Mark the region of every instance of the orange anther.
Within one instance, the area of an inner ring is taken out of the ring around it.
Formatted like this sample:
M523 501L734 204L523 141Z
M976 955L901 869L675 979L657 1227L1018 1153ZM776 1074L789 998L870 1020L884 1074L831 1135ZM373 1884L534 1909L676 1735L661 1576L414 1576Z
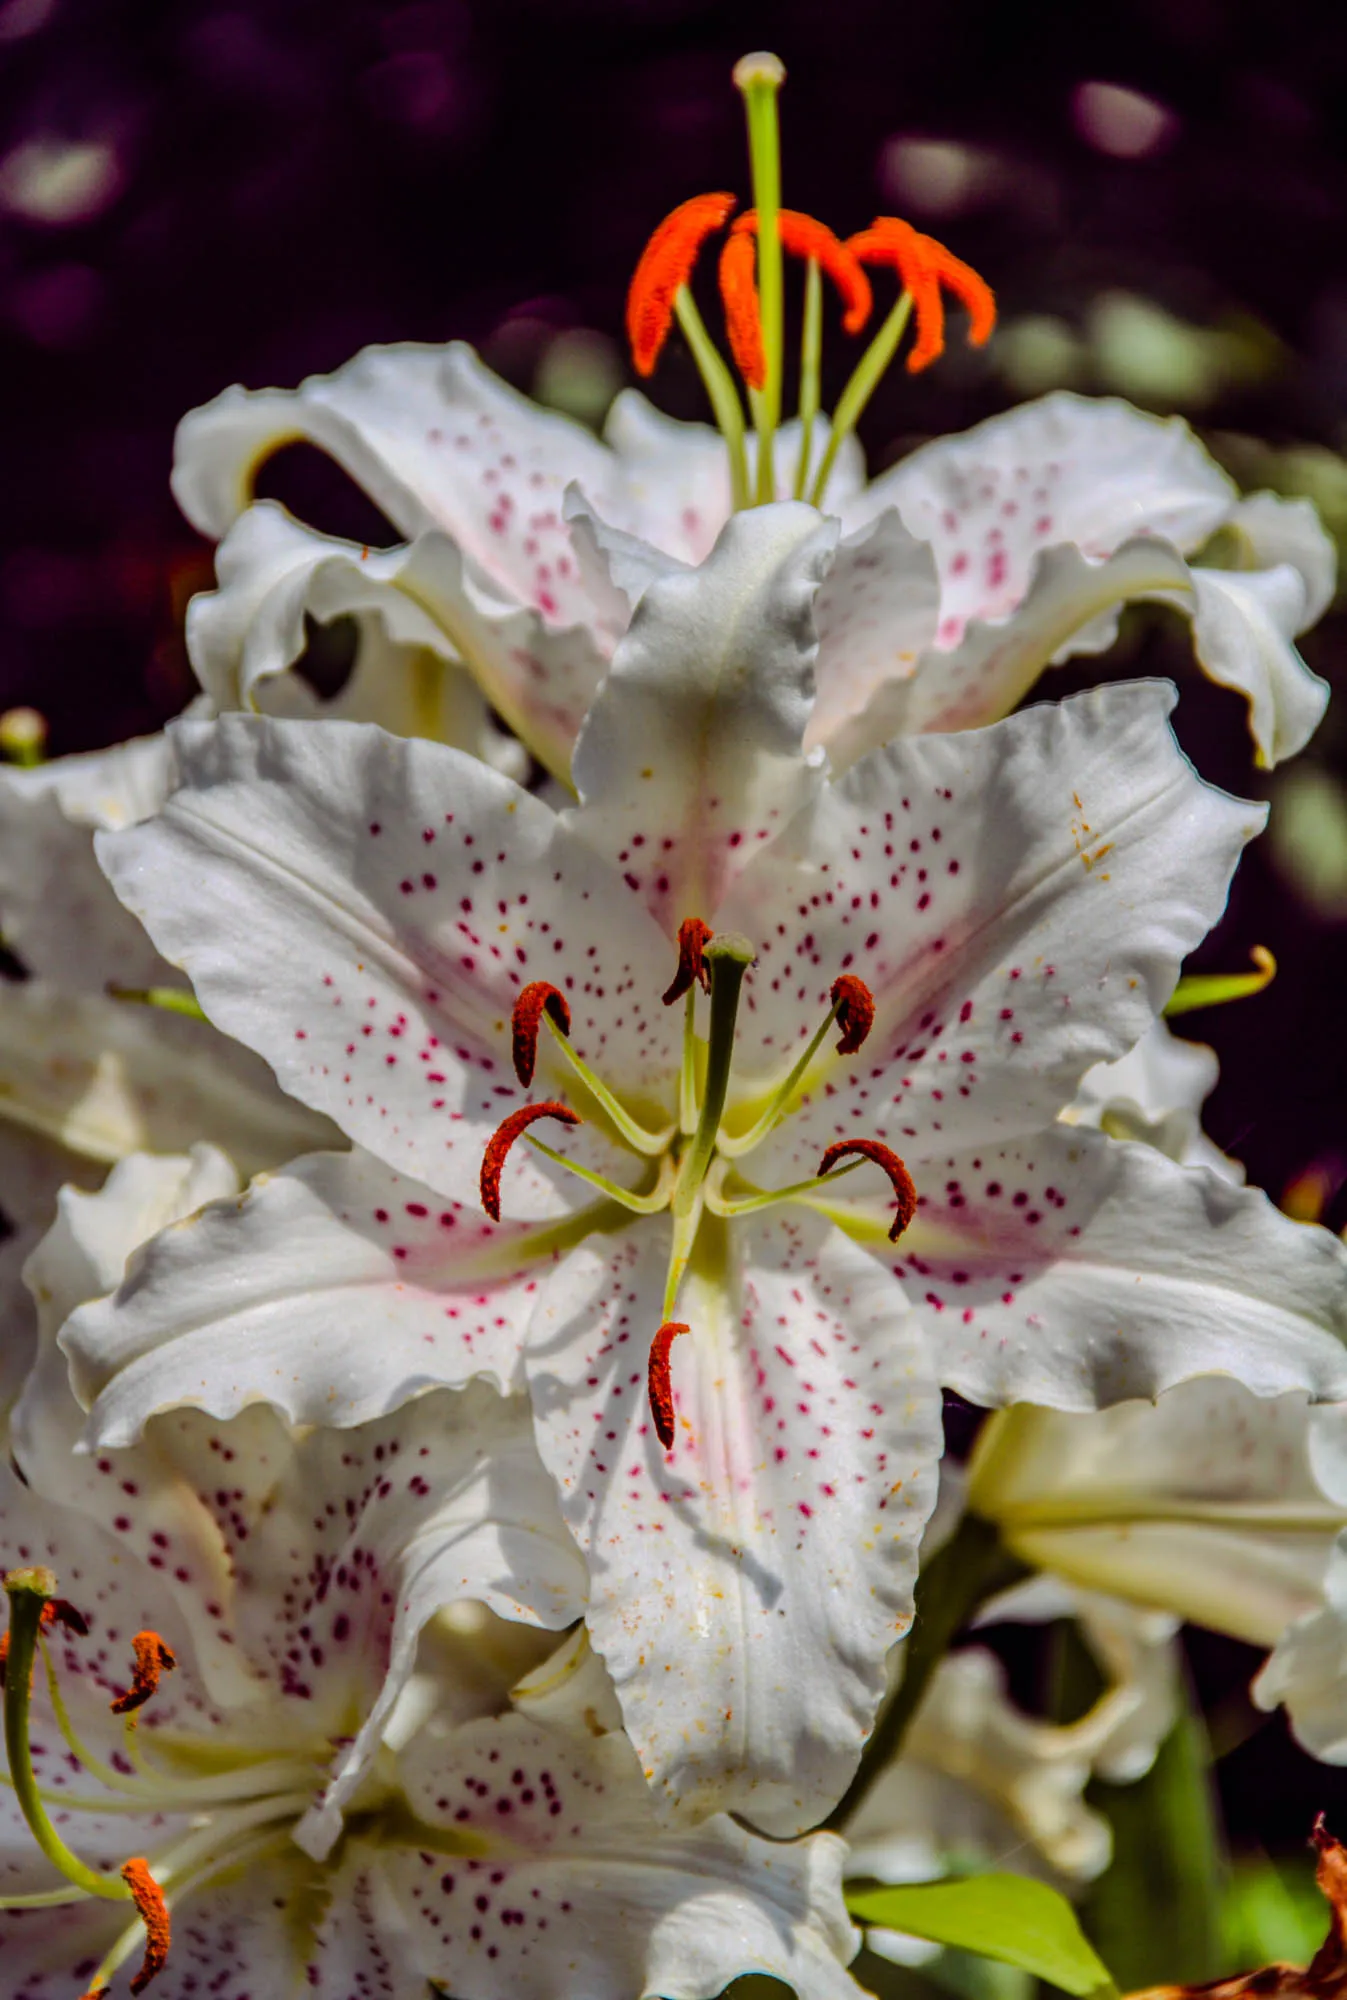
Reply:
M488 1143L484 1153L480 1176L480 1192L483 1209L493 1221L500 1222L500 1179L508 1153L518 1137L536 1120L550 1116L572 1126L582 1122L578 1115L562 1102L551 1100L520 1107L505 1118Z
M845 1157L855 1155L869 1160L880 1166L889 1178L897 1203L897 1213L888 1233L891 1241L896 1241L911 1223L917 1207L917 1191L906 1166L893 1149L876 1140L865 1137L834 1142L824 1152L818 1171L820 1176L825 1175Z
M722 226L736 205L736 196L724 193L709 193L693 197L676 208L656 228L643 251L630 284L627 303L627 331L635 367L642 377L651 375L672 324L676 294L690 279L703 240Z
M842 1032L836 1047L837 1053L848 1054L856 1052L864 1043L873 1025L875 1005L872 993L866 984L854 974L842 974L834 981L830 995L836 1012L837 1023Z
M849 238L848 249L863 263L888 265L896 270L905 288L912 296L917 325L917 338L905 361L908 372L920 372L944 351L944 310L941 285L955 294L970 313L969 341L977 347L985 343L995 323L995 297L983 279L936 239L924 235L897 217L878 217L869 229Z
M39 1630L46 1630L59 1623L80 1637L87 1636L89 1628L83 1614L67 1600L51 1597L43 1603L39 1616ZM7 1631L0 1635L0 1689L4 1688L11 1636Z
M563 994L547 981L534 981L524 987L515 1002L512 1014L512 1058L518 1081L526 1088L531 1085L535 1071L538 1038L543 1014L547 1014L564 1036L569 1033L571 1017L569 1006Z
M722 249L719 267L719 282L730 347L740 374L749 387L756 390L762 389L766 379L766 361L755 272L756 254L753 238L736 225Z
M145 1857L133 1857L125 1862L120 1871L129 1888L146 1933L146 1944L141 1966L130 1982L130 1992L138 1996L165 1966L169 1953L171 1930L169 1911L161 1889L151 1873Z
M652 1342L648 1367L648 1396L655 1429L661 1444L667 1450L671 1448L674 1440L674 1412L671 1376L670 1351L675 1338L691 1330L685 1323L665 1322L657 1331Z
M131 1686L110 1703L112 1714L129 1715L145 1705L157 1691L162 1672L174 1670L177 1663L173 1651L154 1630L144 1630L136 1634L132 1642L133 1658L133 1677Z
M661 998L666 1006L673 1004L689 990L695 981L709 994L710 988L710 973L704 962L704 948L714 934L711 927L698 917L688 917L681 922L678 933L679 963L672 982Z

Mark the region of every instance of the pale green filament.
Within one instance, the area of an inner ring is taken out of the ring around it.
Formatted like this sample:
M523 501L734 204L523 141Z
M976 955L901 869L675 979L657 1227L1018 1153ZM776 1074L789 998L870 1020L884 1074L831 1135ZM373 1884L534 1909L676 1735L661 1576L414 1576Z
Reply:
M781 200L778 95L786 72L778 58L767 52L744 56L735 66L734 81L745 101L752 182L757 222L757 278L765 369L763 389L752 399L758 434L756 498L758 505L775 499L773 440L780 420L784 349L783 276L779 221Z
M709 1177L705 1189L705 1204L712 1213L727 1218L745 1215L765 1209L781 1202L801 1200L853 1171L864 1162L855 1159L846 1165L821 1175L775 1190L761 1190L744 1183L748 1193L728 1195L723 1191L729 1168Z
M32 1768L29 1728L32 1683L41 1621L46 1604L55 1597L55 1578L41 1569L11 1570L4 1580L10 1608L9 1645L5 1676L4 1711L6 1752L16 1800L41 1852L67 1880L88 1895L110 1901L127 1902L133 1900L130 1887L119 1874L107 1875L93 1869L67 1847L47 1817Z
M749 506L748 469L743 408L736 385L728 367L713 342L688 287L683 284L674 295L674 310L699 371L717 422L727 445L733 510L738 511Z
M781 1085L777 1088L765 1109L747 1132L736 1136L722 1135L718 1150L727 1159L742 1158L764 1141L792 1108L792 1099L825 1038L837 1020L841 1001L835 1003Z
M115 999L181 1015L204 1022L207 1017L196 998L189 990L168 987L134 988L121 986L110 982L106 989L109 996Z
M567 1037L545 1010L542 1017L551 1031L560 1051L629 1146L646 1157L657 1157L666 1151L676 1129L671 1125L656 1133L650 1132L632 1116L571 1045Z
M845 386L834 410L830 437L809 497L814 506L821 507L831 473L843 441L854 429L876 387L892 361L913 309L911 292L904 291L875 335Z
M820 406L820 380L822 337L822 276L817 258L807 259L804 301L800 372L799 415L801 431L799 455L793 490L795 499L803 500L806 495L814 425Z
M674 1172L671 1156L667 1154L661 1162L659 1177L654 1188L645 1194L630 1191L599 1173L581 1165L548 1145L531 1132L524 1135L528 1144L546 1157L596 1188L628 1210L638 1214L654 1214L668 1207L673 1186Z

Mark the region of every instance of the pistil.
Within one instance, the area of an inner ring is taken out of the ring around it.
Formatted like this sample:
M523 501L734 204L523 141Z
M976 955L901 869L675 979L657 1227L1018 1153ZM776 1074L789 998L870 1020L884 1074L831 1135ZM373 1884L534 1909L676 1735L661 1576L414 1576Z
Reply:
M745 102L758 243L757 263L765 370L762 390L750 392L758 439L756 498L759 505L775 498L773 451L775 431L780 421L784 336L782 252L778 226L780 203L780 159L778 95L786 73L780 59L767 51L744 56L736 65L732 77Z

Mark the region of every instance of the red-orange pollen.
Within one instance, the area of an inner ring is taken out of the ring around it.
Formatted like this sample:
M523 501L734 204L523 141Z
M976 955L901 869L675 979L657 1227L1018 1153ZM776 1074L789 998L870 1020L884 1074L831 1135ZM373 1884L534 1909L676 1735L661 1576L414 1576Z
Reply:
M686 994L695 982L706 992L710 992L710 975L703 958L704 948L715 933L700 917L686 917L680 925L678 935L679 961L673 980L662 997L664 1006L672 1005Z
M487 1144L480 1172L480 1195L483 1208L493 1221L500 1222L500 1184L503 1167L513 1143L536 1121L543 1118L553 1118L573 1127L582 1122L579 1116L561 1101L548 1100L519 1107L505 1118Z
M665 217L653 233L643 251L630 284L627 303L627 330L635 367L640 375L647 378L653 371L672 324L676 295L690 278L704 239L722 226L736 206L736 197L726 193L707 193L690 198Z
M171 1940L170 1916L162 1891L150 1871L147 1860L142 1857L133 1857L125 1862L120 1871L129 1888L146 1932L146 1944L141 1966L130 1982L130 1992L139 1996L166 1964Z
M176 1668L176 1658L172 1650L154 1630L144 1630L136 1634L132 1642L133 1660L133 1677L131 1686L110 1703L112 1714L130 1715L145 1705L157 1691L162 1673Z
M80 1637L87 1636L89 1629L87 1621L81 1612L67 1600L49 1597L43 1604L39 1615L40 1629L46 1630L59 1623ZM11 1636L7 1630L0 1638L0 1690L4 1689Z
M945 350L942 287L958 298L970 314L969 341L974 347L984 345L996 323L995 295L980 275L934 238L922 234L897 217L877 217L868 229L850 237L847 248L860 263L887 266L897 271L905 290L912 296L917 328L917 340L905 359L909 373L921 372Z
M688 1324L670 1321L661 1325L652 1342L648 1366L648 1396L655 1429L660 1442L666 1451L672 1447L674 1436L674 1412L670 1352L674 1339L690 1331Z
M512 1014L512 1055L514 1068L520 1084L526 1088L530 1086L535 1072L538 1040L543 1014L547 1014L564 1036L569 1034L571 1016L568 1002L558 988L546 981L534 981L524 987L515 1002Z
M889 1178L897 1204L896 1214L888 1233L890 1241L897 1241L911 1223L916 1211L918 1198L914 1182L904 1162L891 1148L877 1140L862 1137L834 1142L825 1151L818 1167L819 1176L826 1175L846 1157L855 1156L867 1159L879 1166Z
M852 974L842 974L833 983L830 994L836 1012L837 1024L842 1032L835 1051L840 1054L856 1053L864 1043L872 1027L875 1015L875 1003L869 987L858 977Z
M765 361L753 245L758 226L757 212L752 209L737 219L720 256L719 279L729 341L741 374L751 387L761 388L765 381ZM801 258L815 261L836 287L844 305L843 327L849 333L859 333L869 316L873 299L870 283L857 257L826 225L805 213L784 209L778 212L778 235L783 249Z

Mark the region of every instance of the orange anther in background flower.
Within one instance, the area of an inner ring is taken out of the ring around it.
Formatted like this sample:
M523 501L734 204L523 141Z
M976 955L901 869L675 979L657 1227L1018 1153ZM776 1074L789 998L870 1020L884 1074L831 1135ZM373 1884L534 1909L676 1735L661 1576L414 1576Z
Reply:
M125 1862L120 1871L129 1888L146 1933L146 1942L142 1965L129 1984L132 1995L139 1995L165 1966L169 1952L171 1933L169 1912L161 1889L151 1873L147 1861L142 1857L133 1857Z
M917 324L917 339L906 360L908 372L920 372L944 351L944 310L940 287L950 290L966 307L970 315L969 343L981 347L992 332L996 316L994 295L981 276L934 238L922 234L897 217L877 217L869 229L850 238L848 248L863 263L888 265L897 271L905 289L912 295Z
M512 1014L512 1058L518 1081L526 1088L531 1084L535 1071L538 1038L543 1014L547 1014L564 1036L569 1033L571 1018L569 1004L558 988L546 981L534 981L524 987L515 1002Z
M656 1433L666 1451L672 1447L674 1436L674 1411L671 1378L670 1349L675 1338L691 1330L685 1323L665 1322L658 1330L653 1339L648 1363L648 1396Z
M665 1006L673 1004L687 992L695 981L705 992L710 992L710 975L703 958L704 948L714 934L711 927L698 917L688 917L681 922L678 933L679 963L672 982L661 998Z
M879 1141L867 1137L834 1142L825 1151L818 1170L820 1176L828 1174L841 1160L851 1155L862 1157L880 1166L889 1178L897 1204L897 1212L888 1233L891 1241L896 1241L911 1223L917 1207L917 1192L906 1165L893 1150Z
M719 277L729 339L740 372L751 387L760 388L766 376L753 250L749 246L757 231L757 211L748 211L737 219L721 254ZM844 306L843 327L849 333L859 332L869 316L872 303L872 288L857 257L826 225L804 213L783 208L778 215L778 233L783 249L798 257L814 260L835 285Z
M676 293L689 281L704 238L722 226L736 205L736 197L723 193L709 193L693 197L672 211L656 228L643 251L630 284L627 303L627 332L636 371L643 377L651 375L672 324Z
M113 1714L129 1715L143 1706L157 1692L162 1672L174 1670L177 1663L173 1651L154 1630L145 1630L136 1634L132 1642L133 1658L133 1677L131 1686L110 1703Z
M538 1119L549 1117L573 1126L582 1122L579 1116L561 1101L550 1100L520 1107L506 1117L487 1144L480 1173L480 1192L483 1209L493 1221L500 1222L500 1179L506 1159L515 1141Z
M830 996L836 1011L837 1023L842 1032L836 1047L836 1053L847 1054L854 1053L863 1045L873 1024L875 1009L873 995L863 980L852 974L842 974L833 983Z

